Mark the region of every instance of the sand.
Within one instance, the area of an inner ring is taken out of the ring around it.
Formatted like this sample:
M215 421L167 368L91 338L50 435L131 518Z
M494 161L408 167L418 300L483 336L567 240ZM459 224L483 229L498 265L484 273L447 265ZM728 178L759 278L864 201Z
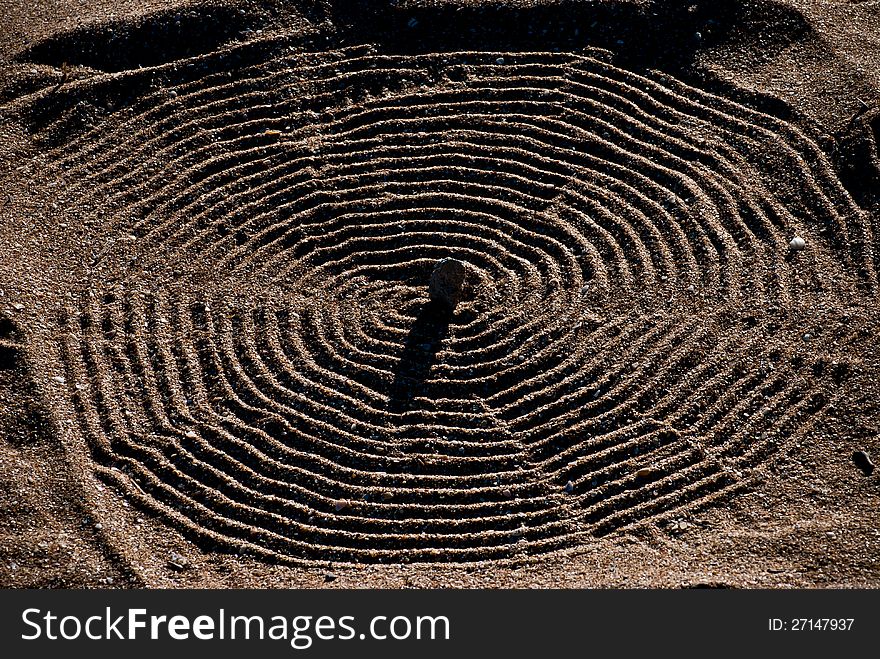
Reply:
M0 3L9 24L0 35L0 500L0 585L16 587L877 587L879 473L866 474L852 455L878 456L878 291L880 3L874 2L558 2L168 2ZM444 258L464 263L467 275L453 307L430 300L431 274Z

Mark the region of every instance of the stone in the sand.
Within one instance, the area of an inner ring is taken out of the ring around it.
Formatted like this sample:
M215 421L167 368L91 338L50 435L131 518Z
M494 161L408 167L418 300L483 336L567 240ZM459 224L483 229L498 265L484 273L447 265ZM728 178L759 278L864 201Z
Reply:
M804 249L806 245L805 241L801 236L796 236L791 239L789 246L792 251L800 251Z
M183 571L187 569L189 565L188 560L182 555L176 552L171 552L167 562L170 567L175 570L179 571Z
M852 459L855 465L862 471L865 476L869 476L873 474L875 467L875 465L866 451L857 451L852 454Z
M429 285L429 294L432 300L439 301L453 308L460 302L463 295L466 276L466 267L463 262L452 258L446 258L439 261L432 272Z
M564 491L567 493L572 493L574 489L574 485L572 481L568 481L565 486Z

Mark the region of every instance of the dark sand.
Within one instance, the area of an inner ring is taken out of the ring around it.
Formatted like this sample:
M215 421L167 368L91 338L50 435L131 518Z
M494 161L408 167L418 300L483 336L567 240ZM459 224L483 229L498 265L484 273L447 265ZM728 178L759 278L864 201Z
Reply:
M866 476L852 460L855 451L880 457L878 268L880 264L880 2L586 2L133 2L0 2L0 521L0 587L441 587L877 587L879 472ZM464 295L453 312L429 300L428 281L438 260L452 257L468 264Z

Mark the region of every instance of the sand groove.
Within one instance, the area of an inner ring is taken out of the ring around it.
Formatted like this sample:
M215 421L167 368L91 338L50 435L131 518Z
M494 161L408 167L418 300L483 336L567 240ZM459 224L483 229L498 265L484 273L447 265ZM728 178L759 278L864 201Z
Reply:
M202 57L203 74L146 94L97 127L61 142L51 153L53 175L64 182L67 198L115 220L110 237L92 253L95 279L68 314L64 353L71 399L102 475L195 539L280 560L427 561L502 559L569 547L626 526L725 498L770 456L802 435L834 397L834 372L803 374L768 320L740 322L749 307L788 308L803 288L798 263L842 279L859 270L867 287L875 285L871 256L847 247L870 244L868 226L817 146L793 125L661 74L640 74L611 65L606 53L476 52L394 55L366 46L315 53L291 51L282 37L268 37L235 67L231 55ZM468 263L473 296L447 316L428 305L427 280L436 260L451 256ZM806 236L808 249L793 262L786 247L793 234ZM747 365L728 358L745 350Z
M0 370L12 370L18 365L20 358L20 352L22 347L18 330L11 318L4 315L0 315Z

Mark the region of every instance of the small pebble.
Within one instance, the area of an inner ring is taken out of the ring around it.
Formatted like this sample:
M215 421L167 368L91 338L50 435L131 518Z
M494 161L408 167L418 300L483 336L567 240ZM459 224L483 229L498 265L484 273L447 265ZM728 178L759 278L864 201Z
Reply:
M349 501L343 500L337 500L334 505L335 511L338 512L348 509L351 505Z
M568 481L565 486L564 491L567 493L572 493L574 489L574 485L572 481Z
M864 451L857 451L852 454L852 459L855 465L862 471L865 476L869 476L873 474L875 468L875 464L872 461L868 453Z
M635 474L636 478L641 478L641 479L650 477L654 473L654 469L650 467L645 467L647 468L642 468L636 471Z
M498 57L496 60L496 64L501 65L502 65L505 63L505 59L502 57Z
M335 573L329 572L327 572L324 576L325 583L326 582L331 582L335 581L338 577Z
M796 236L790 241L789 246L792 251L800 251L804 249L806 245L805 241L801 236Z
M462 298L466 275L466 268L464 262L450 258L446 258L438 261L431 275L429 286L429 294L432 300L441 302L450 307L454 308Z
M189 563L187 559L182 555L176 552L171 552L168 561L168 565L172 568L178 571L183 571L187 569Z

